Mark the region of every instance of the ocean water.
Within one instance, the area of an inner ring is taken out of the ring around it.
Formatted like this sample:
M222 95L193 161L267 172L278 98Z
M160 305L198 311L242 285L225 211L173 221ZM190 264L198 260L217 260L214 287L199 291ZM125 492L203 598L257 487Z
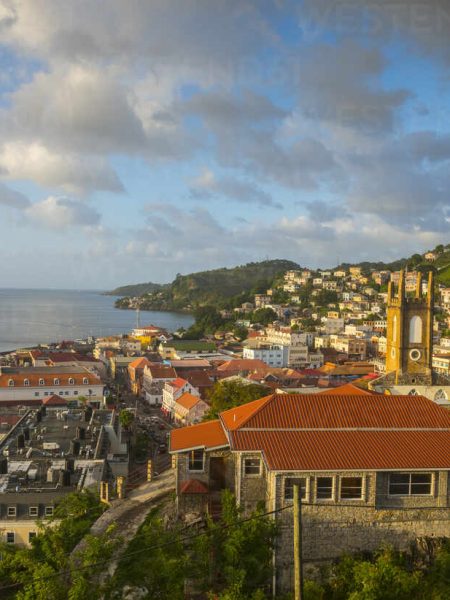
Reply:
M116 309L114 305L115 297L102 295L98 292L84 291L11 289L0 289L0 352L31 346L41 343L115 334L126 333L136 326L136 313L132 311ZM189 315L176 313L153 311L140 311L140 325L157 325L173 331L182 326L186 328L192 324L193 318Z

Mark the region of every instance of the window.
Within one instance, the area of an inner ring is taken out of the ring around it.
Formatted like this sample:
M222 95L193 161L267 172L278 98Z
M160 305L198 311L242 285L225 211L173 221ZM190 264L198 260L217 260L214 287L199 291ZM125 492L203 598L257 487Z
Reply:
M204 451L200 449L191 451L189 454L188 467L188 471L204 471Z
M69 378L68 382L70 386L71 385L75 385L73 384L75 383L73 378Z
M67 391L63 392L66 394L64 395L69 395L69 392Z
M259 458L245 458L244 461L244 471L245 475L260 475L261 467L261 462Z
M24 379L24 386L28 387L30 385L30 381L28 379Z
M45 509L45 516L52 516L53 514L53 510L54 510L53 506L46 506Z
M317 477L317 499L332 499L333 495L333 477Z
M16 506L8 506L7 509L7 515L8 517L12 516L16 516Z
M28 540L30 544L32 541L36 536L37 535L35 531L30 531L28 535Z
M362 499L362 477L342 477L340 481L340 496L341 500L356 499Z
M431 473L391 473L389 476L389 495L399 495L403 496L414 495L431 495L431 482L432 478Z
M35 397L37 397L41 394L38 392L36 392L34 393Z
M89 383L89 382L88 378L84 377L86 378L83 378L83 383L84 385L88 385Z
M32 517L37 517L38 515L38 507L36 506L30 506L29 509L29 516Z
M78 391L76 390L74 390L73 394L76 395L78 395Z
M409 343L422 343L422 318L416 315L411 318L410 322L409 335Z
M14 380L10 379L8 381L8 386L13 387L14 385Z
M446 392L443 390L441 389L437 391L434 397L434 399L436 402L443 401L447 401L448 399Z
M7 532L6 535L6 542L12 544L16 543L15 542L15 533L13 532Z
M39 385L42 386L45 384L44 379L40 378L39 381Z
M285 478L284 483L284 500L293 500L294 494L294 485L297 484L300 486L300 496L302 500L306 498L306 478Z
M60 384L60 380L58 378L54 378L54 385L55 385L59 386Z

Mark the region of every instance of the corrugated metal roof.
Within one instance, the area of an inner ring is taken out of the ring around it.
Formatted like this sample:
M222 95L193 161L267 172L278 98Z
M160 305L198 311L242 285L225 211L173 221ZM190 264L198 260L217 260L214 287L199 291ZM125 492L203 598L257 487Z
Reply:
M262 452L270 470L292 470L315 471L340 470L383 470L406 469L450 469L450 431L277 431L252 432L248 431L234 431L232 435L232 450L255 451Z
M337 395L329 396L321 394L274 394L249 414L246 419L241 419L237 427L242 429L339 428L450 428L450 412L424 397L419 396L373 395Z

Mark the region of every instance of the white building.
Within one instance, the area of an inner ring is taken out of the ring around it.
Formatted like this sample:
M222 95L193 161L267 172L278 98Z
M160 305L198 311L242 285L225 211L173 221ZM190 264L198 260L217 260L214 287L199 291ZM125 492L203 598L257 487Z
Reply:
M271 367L283 367L287 366L288 356L288 346L268 345L261 345L258 347L245 347L243 351L243 359L257 359L261 360Z
M82 367L26 367L22 368L16 367L0 367L0 402L11 402L16 403L33 401L38 402L47 397L57 395L67 400L76 400L80 397L85 397L94 402L102 402L104 386L99 376Z

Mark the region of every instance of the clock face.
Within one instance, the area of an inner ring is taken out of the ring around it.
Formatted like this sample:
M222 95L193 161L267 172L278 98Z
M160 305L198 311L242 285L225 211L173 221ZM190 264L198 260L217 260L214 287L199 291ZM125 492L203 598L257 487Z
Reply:
M418 361L421 357L421 351L417 349L411 349L409 355L411 360L416 361Z

